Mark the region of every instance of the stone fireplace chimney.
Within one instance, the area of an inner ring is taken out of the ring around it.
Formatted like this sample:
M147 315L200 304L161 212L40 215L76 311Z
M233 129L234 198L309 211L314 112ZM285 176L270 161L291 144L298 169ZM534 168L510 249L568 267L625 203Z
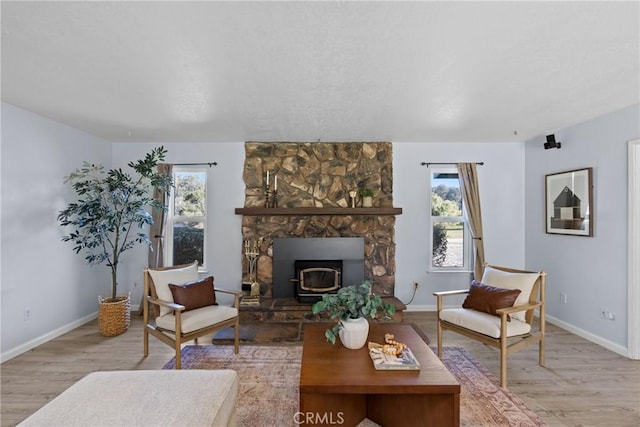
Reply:
M392 173L392 144L383 142L319 143L272 143L246 142L245 147L245 162L243 174L245 185L245 205L243 209L236 209L236 213L243 214L242 227L242 240L260 240L260 255L257 262L257 279L261 286L261 294L266 297L273 297L273 238L360 237L364 239L364 280L372 280L374 293L393 296L395 281L395 215L401 213L401 209L393 208ZM375 194L372 208L350 207L349 193L363 188L372 189ZM277 208L265 207L266 196L265 191L267 172L269 172L269 183L272 190L277 178ZM247 271L245 258L242 254L244 270Z

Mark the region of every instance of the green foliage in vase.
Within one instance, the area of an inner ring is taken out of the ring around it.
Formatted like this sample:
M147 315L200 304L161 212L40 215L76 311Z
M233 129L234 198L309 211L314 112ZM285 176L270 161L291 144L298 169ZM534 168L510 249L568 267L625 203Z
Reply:
M359 193L361 197L372 197L375 195L375 191L372 189L366 188L364 188L359 190Z
M86 254L85 259L91 266L105 263L111 269L112 285L112 300L116 301L117 283L117 271L122 254L140 242L150 246L151 241L143 229L154 222L147 209L157 209L166 210L166 206L153 198L153 190L168 193L172 185L172 177L157 172L156 165L165 159L166 151L163 146L154 149L142 159L127 165L136 172L133 176L119 168L109 170L105 173L103 166L83 162L82 168L74 170L64 180L65 184L70 182L77 199L60 212L57 219L62 227L71 227L72 231L62 237L62 241L70 241L74 243L73 249L77 254L84 250Z
M313 314L318 314L322 312L326 312L330 315L331 319L338 319L337 324L325 331L325 335L328 341L335 345L337 333L343 328L342 322L348 319L356 319L362 317L369 317L375 319L379 312L388 320L395 312L395 307L393 304L385 303L380 296L372 293L370 281L366 281L359 285L347 286L341 287L335 294L324 294L321 300L315 303L312 307Z

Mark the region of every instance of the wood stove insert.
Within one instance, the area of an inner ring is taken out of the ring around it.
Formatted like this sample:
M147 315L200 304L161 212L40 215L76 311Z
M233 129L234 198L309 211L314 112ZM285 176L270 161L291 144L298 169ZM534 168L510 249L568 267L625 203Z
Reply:
M342 285L342 260L297 260L294 262L295 276L291 280L295 287L295 295L299 302L314 302L320 300L323 294L328 293L336 293Z

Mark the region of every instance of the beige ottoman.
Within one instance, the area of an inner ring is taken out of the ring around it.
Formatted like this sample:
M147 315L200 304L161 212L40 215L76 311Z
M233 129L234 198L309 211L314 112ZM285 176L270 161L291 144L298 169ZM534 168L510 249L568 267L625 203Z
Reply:
M109 426L236 426L235 407L239 385L237 372L230 370L155 370L153 371L125 371L95 372L86 376L21 423L20 426L76 426L80 427Z

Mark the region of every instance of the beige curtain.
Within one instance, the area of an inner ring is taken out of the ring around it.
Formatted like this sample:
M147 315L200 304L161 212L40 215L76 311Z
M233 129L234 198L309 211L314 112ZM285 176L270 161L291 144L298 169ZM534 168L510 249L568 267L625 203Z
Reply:
M469 224L474 244L474 278L479 282L482 277L485 260L483 241L481 206L479 195L479 188L477 176L477 167L475 163L458 163L457 165L460 181L461 191L466 209Z
M151 213L153 219L153 223L150 228L150 233L151 247L148 256L148 265L150 268L163 267L164 263L163 255L164 249L164 238L167 216L165 211L158 209L153 209ZM158 172L167 175L171 175L173 170L173 164L159 163L157 166ZM157 200L166 205L168 196L165 192L159 191L155 189L153 197Z

